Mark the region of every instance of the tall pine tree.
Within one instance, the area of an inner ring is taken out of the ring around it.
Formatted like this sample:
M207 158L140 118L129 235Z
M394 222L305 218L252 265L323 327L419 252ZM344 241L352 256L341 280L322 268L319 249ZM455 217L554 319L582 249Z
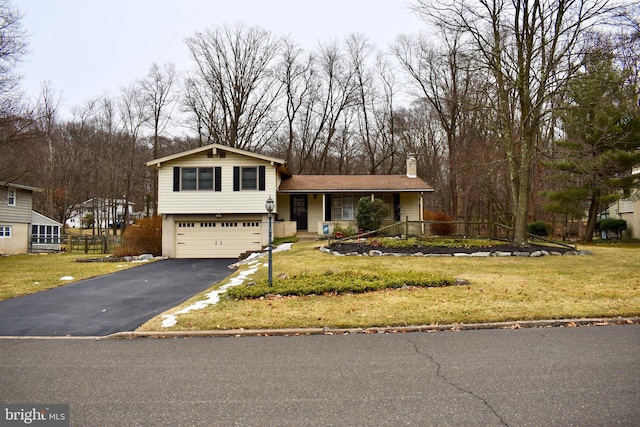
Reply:
M634 79L629 79L625 71L616 68L611 50L601 46L591 50L585 55L583 70L567 87L565 102L561 117L565 139L559 142L558 158L551 165L562 174L564 184L562 190L546 193L550 201L563 200L567 204L567 198L574 203L581 202L588 207L588 219L584 238L587 242L591 241L595 230L598 213L611 203L638 187L638 176L631 174L632 168L640 163L640 113Z

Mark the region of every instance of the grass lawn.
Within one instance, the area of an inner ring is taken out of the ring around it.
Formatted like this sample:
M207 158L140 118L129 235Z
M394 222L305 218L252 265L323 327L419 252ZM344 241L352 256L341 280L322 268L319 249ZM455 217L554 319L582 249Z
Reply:
M593 251L594 255L570 256L549 256L537 258L501 257L479 258L377 257L342 257L323 254L317 250L318 242L294 243L293 250L274 254L274 286L301 277L344 277L344 273L394 278L419 275L467 280L469 285L438 287L408 287L360 293L331 293L320 295L282 297L275 295L260 299L231 299L222 294L219 304L177 316L178 325L166 329L161 326L161 318L157 317L142 326L140 330L197 330L308 327L361 327L419 325L570 318L624 317L640 315L640 247L618 247L582 246L578 248ZM264 257L259 269L248 281L263 287L267 274ZM206 291L164 314L170 314L205 298Z
M93 257L90 255L64 254L32 255L13 255L0 257L0 301L18 296L34 293L44 290L61 286L77 281L110 273L140 264L129 262L76 262L77 259ZM65 281L59 279L66 276L73 277L73 280Z

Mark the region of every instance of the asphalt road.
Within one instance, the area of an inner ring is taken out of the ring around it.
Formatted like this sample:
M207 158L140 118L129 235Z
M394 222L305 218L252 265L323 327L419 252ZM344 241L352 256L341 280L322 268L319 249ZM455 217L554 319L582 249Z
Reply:
M0 403L70 404L71 425L80 426L425 426L640 426L640 325L590 327L391 334L278 337L110 340L42 339L0 340Z
M39 293L11 299L0 302L0 336L103 336L118 332L134 330L151 318L175 306L233 273L227 266L238 260L224 259L169 259L154 262L107 275L89 279Z

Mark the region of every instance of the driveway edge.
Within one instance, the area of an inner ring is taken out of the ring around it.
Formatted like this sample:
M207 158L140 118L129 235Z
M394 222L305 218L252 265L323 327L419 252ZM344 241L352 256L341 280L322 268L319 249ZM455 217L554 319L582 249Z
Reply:
M328 327L318 328L259 329L240 329L193 331L138 331L120 332L103 337L102 339L125 339L148 338L164 339L171 338L237 337L254 336L285 336L318 335L374 334L452 331L492 329L548 328L557 327L600 326L634 324L640 324L640 317L619 317L615 318L569 319L500 322L467 324L423 325L388 327L352 328L332 328Z

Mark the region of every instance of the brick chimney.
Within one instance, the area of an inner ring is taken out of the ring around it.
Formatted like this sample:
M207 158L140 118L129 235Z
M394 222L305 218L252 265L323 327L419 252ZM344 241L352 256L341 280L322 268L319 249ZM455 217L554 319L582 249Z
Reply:
M407 157L407 169L406 173L408 178L417 178L417 162L415 156L415 154L410 153Z

